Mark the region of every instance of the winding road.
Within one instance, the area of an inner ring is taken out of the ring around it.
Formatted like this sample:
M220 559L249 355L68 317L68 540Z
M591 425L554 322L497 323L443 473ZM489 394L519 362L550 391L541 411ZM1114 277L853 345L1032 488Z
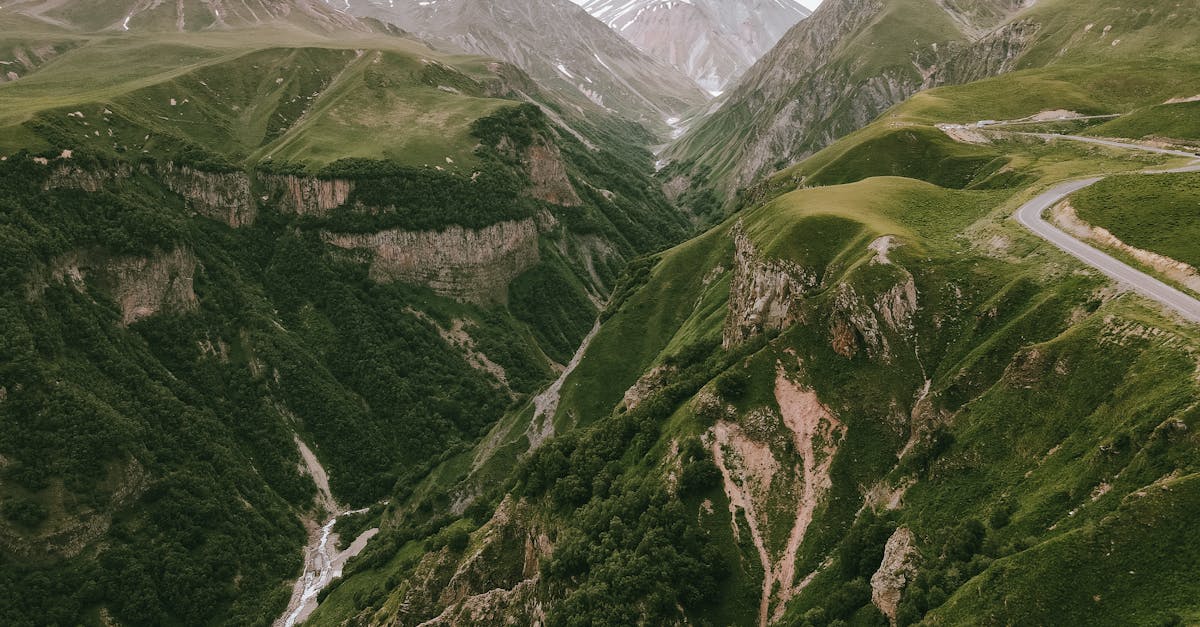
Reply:
M1085 243L1054 226L1043 217L1046 211L1072 194L1097 183L1106 177L1094 177L1059 184L1020 207L1015 215L1016 220L1035 234L1088 265L1145 297L1155 301L1176 312L1191 322L1200 323L1200 301L1169 285ZM1066 135L1028 134L1050 140L1069 140L1117 148L1136 150L1183 157L1198 158L1196 154L1186 152L1093 138ZM1142 172L1147 175L1180 172L1200 172L1200 162L1173 170Z

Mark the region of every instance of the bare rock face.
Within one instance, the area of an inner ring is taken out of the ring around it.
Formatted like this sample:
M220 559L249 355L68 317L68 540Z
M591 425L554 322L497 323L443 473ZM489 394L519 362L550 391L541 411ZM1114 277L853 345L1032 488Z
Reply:
M580 206L582 202L570 181L559 148L551 142L539 141L529 148L524 159L532 184L529 194L545 202L565 207Z
M75 251L57 257L31 275L26 297L32 301L41 298L46 287L52 284L66 285L82 293L95 286L107 291L122 310L122 325L128 325L162 312L181 313L198 308L198 300L192 288L198 261L193 252L182 246L169 252L158 252L148 257L111 257L98 251Z
M895 531L886 545L883 559L878 571L871 577L872 601L887 618L894 626L896 613L903 591L916 574L917 568L916 564L920 557L912 532L906 528L902 527Z
M252 196L250 177L243 172L209 172L169 163L157 169L159 177L169 189L185 198L190 208L208 218L224 222L234 228L252 224L256 216L257 208Z
M656 392L666 387L678 372L678 368L674 366L660 365L641 376L634 385L625 392L623 399L623 403L627 410L632 410L639 406L642 402Z
M541 562L552 554L553 546L548 536L538 523L528 504L508 496L498 507L492 519L472 535L469 547L460 559L447 549L426 554L405 584L393 591L388 607L375 617L375 624L440 626L475 625L544 625L546 620L539 587ZM523 554L524 559L512 559Z
M280 194L279 209L284 212L302 215L325 216L335 209L345 204L354 187L351 181L338 179L330 180L289 175L267 175L262 180L269 189Z
M126 164L121 164L113 168L94 170L81 167L64 160L59 160L43 186L44 190L76 189L92 193L100 191L107 183L128 178L132 173L132 169Z
M371 255L370 275L373 280L384 283L397 281L425 285L441 295L463 301L484 304L505 302L508 285L520 274L536 265L540 260L538 245L539 227L534 218L519 221L503 222L476 231L453 225L443 231L413 231L391 230L370 234L325 234L325 241L342 249L364 251Z
M111 283L114 297L121 307L123 323L128 325L164 311L177 313L197 309L198 301L193 289L193 284L197 260L192 252L182 247L168 253L161 253L149 258L133 257L120 259L110 262L104 270L107 280Z
M817 273L789 260L761 258L750 239L739 226L734 233L735 255L729 302L729 312L723 335L723 345L727 348L737 345L765 331L785 329L801 321L800 300L819 284Z

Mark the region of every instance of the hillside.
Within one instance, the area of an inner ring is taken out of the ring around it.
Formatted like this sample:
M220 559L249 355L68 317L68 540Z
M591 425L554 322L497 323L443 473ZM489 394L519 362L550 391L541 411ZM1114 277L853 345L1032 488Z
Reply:
M719 94L733 84L758 59L772 48L791 26L809 15L810 11L792 0L741 0L676 2L668 0L642 0L638 2L615 0L588 0L578 2L586 10L650 56L673 65L710 93Z
M436 43L439 47L502 59L522 68L544 87L570 99L580 111L610 110L659 132L667 130L666 120L676 118L705 101L705 95L686 75L662 61L649 57L568 0L497 0L441 0L435 3L396 3L383 0L353 0L349 3L354 13L380 19Z
M1196 49L1195 11L1178 10L1173 2L1140 3L1136 9L1116 0L1085 4L1056 1L1025 3L1014 0L986 0L971 2L832 0L791 30L774 50L749 71L737 89L729 93L720 110L692 128L666 154L685 177L705 176L728 197L765 175L794 164L860 127L916 92L941 85L960 84L1019 69L1097 66L1102 73L1105 63L1152 59L1189 59Z
M1193 227L1200 191L1200 138L1192 114L1200 96L1200 8L1170 0L1143 3L993 0L826 0L705 112L700 90L567 1L351 2L352 14L315 2L106 3L38 0L0 9L0 533L0 625L29 625L456 625L630 626L1188 625L1200 623L1200 543L1190 529L1200 510L1200 260ZM657 145L679 116L695 124L671 147Z
M249 26L284 25L325 33L346 30L368 31L368 26L318 0L235 0L219 2L171 2L136 0L106 0L102 2L63 2L56 0L16 0L5 5L5 9L19 12L51 25L79 31L134 31L157 30L194 31L219 30Z
M55 58L0 86L0 239L4 248L0 288L0 555L0 622L7 624L268 624L283 613L307 541L316 544L328 516L388 498L394 486L416 482L444 457L470 448L508 410L547 383L583 339L627 260L679 240L687 225L651 183L652 156L640 146L645 131L616 117L580 118L513 66L483 58L445 55L405 38L348 30L331 37L272 27L201 33L78 34L23 22L34 36L57 42Z
M997 136L982 145L958 144L921 115L998 119L1054 108L1056 92L1030 92L1021 104L976 97L992 90L1011 92L1024 73L1009 78L928 92L896 110L905 127L885 118L810 159L821 186L797 189L782 180L711 232L633 266L602 318L602 324L552 406L530 405L500 423L480 448L449 461L390 514L397 522L323 603L313 623L432 624L528 622L782 624L1147 624L1198 619L1191 569L1199 547L1178 531L1195 509L1196 329L1136 296L1121 292L1009 220L1012 211L1051 182L1087 174L1162 168L1170 159L1111 149ZM1159 103L1186 85L1193 71L1156 75L1156 91L1111 91L1109 81L1064 83L1081 102ZM427 512L471 502L461 518L431 519ZM889 133L913 149L893 161L861 158L894 154Z

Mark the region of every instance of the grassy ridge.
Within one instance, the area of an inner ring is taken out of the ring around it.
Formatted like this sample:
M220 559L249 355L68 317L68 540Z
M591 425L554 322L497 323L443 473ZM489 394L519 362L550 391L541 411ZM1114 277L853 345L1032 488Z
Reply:
M1188 173L1146 177L1132 176L1111 178L1073 196L1072 201L1082 219L1090 224L1108 229L1119 239L1132 246L1161 254L1196 267L1200 267L1200 252L1196 245L1200 232L1200 175Z

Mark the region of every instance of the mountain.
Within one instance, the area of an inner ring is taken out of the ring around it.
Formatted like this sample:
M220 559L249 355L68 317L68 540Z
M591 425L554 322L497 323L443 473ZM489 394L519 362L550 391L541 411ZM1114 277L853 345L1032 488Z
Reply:
M662 110L608 111L561 82L548 87L510 61L472 54L432 31L416 36L367 18L334 31L279 18L180 32L169 15L124 32L104 18L96 31L0 9L0 501L0 625L790 625L1182 625L1200 622L1200 541L1192 529L1200 513L1200 253L1196 244L1200 219L1200 10L1178 0L1040 0L1031 7L995 0L829 0L755 67L674 150L692 155L664 164L647 127ZM496 2L496 17L530 38L530 17ZM464 40L509 29L476 13ZM46 12L100 11L90 0L61 0Z
M1200 548L1185 522L1200 510L1200 465L1196 326L1160 304L1113 285L1105 276L1041 240L1010 217L1017 208L1062 181L1124 173L1054 209L1057 220L1102 219L1181 257L1197 258L1180 228L1127 217L1176 215L1200 191L1200 174L1134 174L1195 161L1123 148L1014 134L1022 129L1142 139L1155 126L1154 145L1200 146L1200 125L1184 122L1196 103L1195 22L1164 2L1156 31L1181 38L1148 38L1148 14L1098 13L1113 20L1107 36L1075 20L1095 13L1065 2L1039 15L1045 33L1069 39L1080 55L1059 64L916 94L879 118L753 190L736 213L710 231L632 264L573 368L536 400L505 416L479 446L450 461L390 508L401 519L348 572L312 618L316 624L711 624L762 625L1187 624L1198 613L1194 564ZM1112 46L1122 31L1162 54L1149 62L1142 51L1096 66L1086 58ZM432 525L440 505L450 518ZM1111 117L1087 120L1063 111Z
M1034 26L1018 21L993 30L996 11L1008 19L1019 7L1019 0L981 0L970 7L992 7L996 10L962 10L959 3L945 3L932 0L833 0L823 3L812 16L794 27L771 52L762 58L725 99L720 110L692 128L665 154L691 171L706 169L728 196L763 175L800 160L873 119L884 110L920 90L946 83L963 82L1012 69ZM976 59L957 63L956 59Z
M813 16L794 27L773 51L760 60L724 100L720 110L694 126L662 156L675 161L687 177L709 178L727 199L765 174L790 166L861 126L916 92L941 85L964 83L1011 71L1066 63L1083 64L1136 57L1173 57L1190 48L1196 37L1178 25L1191 23L1193 14L1153 2L1127 14L1117 2L1072 7L1057 1L988 0L949 2L926 0L832 0L823 3ZM1157 40L1154 34L1165 30L1179 35L1178 43Z
M610 110L660 131L665 129L664 119L681 117L685 112L705 101L705 95L694 83L672 66L647 56L568 0L443 0L427 3L397 3L386 0L351 0L350 7L355 14L376 17L447 48L503 59L525 70L541 84L573 99L578 107L597 107Z
M354 30L325 35L279 23L180 33L171 29L80 33L4 13L3 40L21 55L54 42L50 61L26 65L0 88L0 337L0 609L2 624L270 624L289 608L288 591L300 579L295 609L302 607L304 546L326 548L322 528L345 510L382 506L394 486L414 483L447 455L470 448L508 409L550 383L586 335L627 261L682 239L688 225L658 191L643 129L601 111L579 117L517 68L494 59L440 53L408 38Z
M793 0L695 0L688 2L668 0L587 0L578 2L584 9L605 23L651 57L664 61L681 70L708 92L718 95L730 86L795 24L811 13Z
M348 29L365 30L365 25L321 0L223 0L216 2L202 2L194 0L179 0L175 3L157 0L106 0L102 2L63 2L56 0L16 0L5 5L5 9L17 11L54 25L84 31L124 31L155 30L199 31L268 24L286 24L323 32Z

